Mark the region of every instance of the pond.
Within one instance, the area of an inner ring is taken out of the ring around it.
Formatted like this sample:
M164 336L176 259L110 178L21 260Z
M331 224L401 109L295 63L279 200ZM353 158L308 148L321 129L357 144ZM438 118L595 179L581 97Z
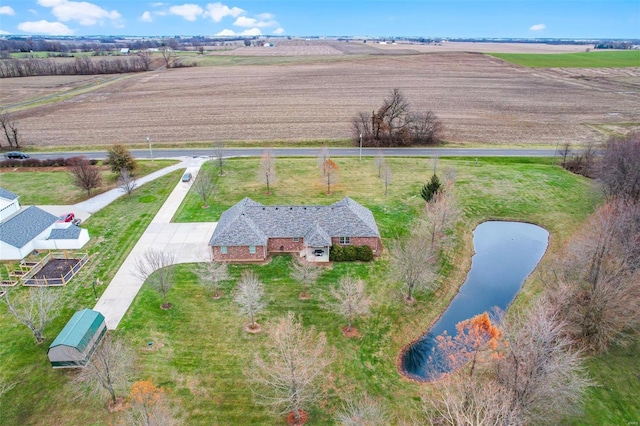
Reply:
M414 379L424 381L433 380L446 371L439 369L430 369L427 373L427 365L430 356L437 359L438 355L434 342L436 337L446 331L451 337L456 335L456 324L479 314L498 308L503 311L509 306L521 288L525 280L534 269L546 250L548 243L548 233L545 229L529 223L490 221L478 225L473 233L473 240L475 253L472 259L472 265L465 282L446 310L429 331L405 350L401 360L403 373Z

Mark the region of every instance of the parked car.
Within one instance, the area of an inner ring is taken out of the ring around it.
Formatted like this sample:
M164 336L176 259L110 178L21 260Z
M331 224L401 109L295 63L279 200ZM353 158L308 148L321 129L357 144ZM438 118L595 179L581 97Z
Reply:
M324 254L324 250L320 249L315 249L313 252L314 255L317 256L323 256Z
M31 157L27 154L20 151L13 151L5 154L5 157L9 159L24 159L29 158Z
M186 172L182 177L182 182L189 182L192 178L192 174L190 172Z
M58 221L59 222L73 222L75 218L75 214L72 212L59 216Z

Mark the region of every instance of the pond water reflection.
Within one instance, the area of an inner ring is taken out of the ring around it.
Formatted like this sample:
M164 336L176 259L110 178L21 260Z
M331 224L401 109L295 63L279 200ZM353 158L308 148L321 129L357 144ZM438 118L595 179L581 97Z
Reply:
M475 253L472 259L472 265L465 282L447 309L428 332L406 349L402 359L402 368L407 375L419 380L433 380L445 371L426 369L429 355L437 359L438 354L434 344L435 337L446 331L451 336L456 336L456 323L496 308L505 311L521 288L526 278L534 269L546 250L548 243L548 233L545 229L529 223L490 221L479 224L473 233L473 240Z

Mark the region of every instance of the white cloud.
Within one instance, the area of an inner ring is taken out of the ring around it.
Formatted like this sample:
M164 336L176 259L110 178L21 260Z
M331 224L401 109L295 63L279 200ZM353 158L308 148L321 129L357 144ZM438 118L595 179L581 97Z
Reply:
M0 35L5 35L12 34L8 32L0 29Z
M199 5L195 4L184 4L177 6L172 6L169 8L169 12L174 15L180 16L188 21L195 21L198 17L202 15L204 11Z
M152 15L149 11L145 11L141 16L139 19L143 22L152 22L153 20Z
M547 28L545 24L535 24L529 28L529 30L534 31L541 31Z
M155 2L150 5L153 7L160 7L164 6L164 3L162 2Z
M254 18L250 18L245 16L241 16L237 18L233 25L241 27L257 27L261 28L268 27L274 27L278 25L276 21L272 19L272 15L268 14L262 14L258 15L258 19Z
M253 28L251 29L245 30L241 32L236 32L232 30L228 29L225 29L215 34L217 36L258 36L263 34L259 28Z
M15 15L15 12L13 8L9 6L0 6L0 15Z
M71 35L75 32L64 24L59 22L51 22L44 20L32 22L31 21L25 22L18 24L18 29L24 32L36 34L59 35Z
M285 33L285 32L284 28L280 27L276 29L273 32L273 34L277 35L281 35Z
M207 11L205 15L210 17L214 22L220 22L224 18L228 16L237 17L246 13L243 9L236 7L231 8L219 2L206 4Z
M39 5L52 8L51 13L62 22L77 21L80 25L89 26L99 24L103 24L105 20L109 20L118 25L122 15L116 10L109 11L95 4L84 1L80 2L65 0L38 0Z

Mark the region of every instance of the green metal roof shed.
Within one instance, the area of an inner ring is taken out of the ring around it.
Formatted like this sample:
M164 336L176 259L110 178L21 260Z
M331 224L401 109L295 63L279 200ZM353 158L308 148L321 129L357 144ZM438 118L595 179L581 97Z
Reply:
M51 344L48 350L48 356L53 368L71 368L84 367L87 363L91 355L106 332L106 325L104 316L99 312L88 309L84 309L75 313L56 338Z

